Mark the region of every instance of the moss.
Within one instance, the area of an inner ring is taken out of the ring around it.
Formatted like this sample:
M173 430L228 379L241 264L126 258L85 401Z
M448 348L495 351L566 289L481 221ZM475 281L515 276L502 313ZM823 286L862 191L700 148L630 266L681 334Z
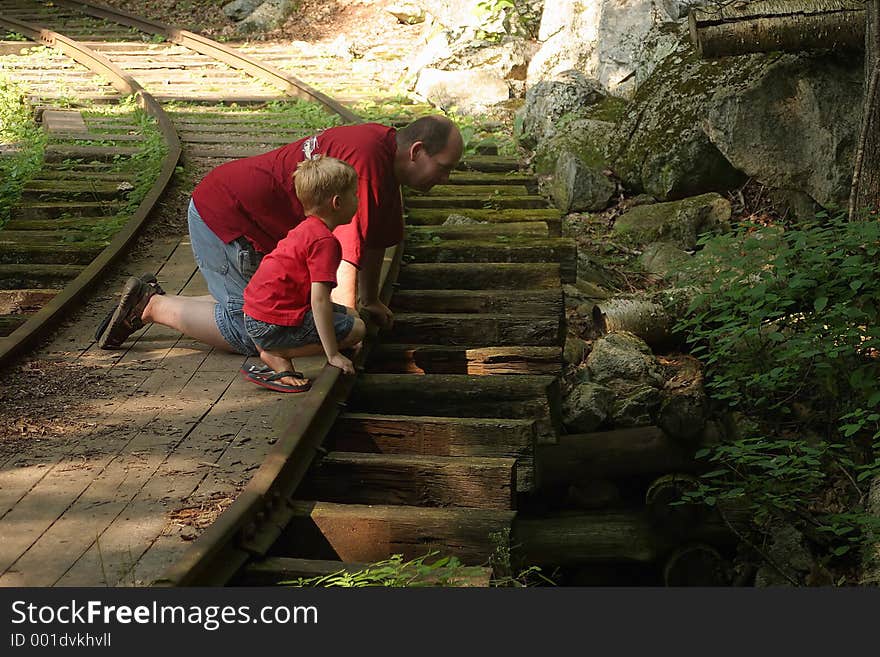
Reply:
M607 154L615 171L632 190L649 192L662 198L678 198L711 190L723 191L742 181L743 177L721 155L701 130L700 124L709 112L713 98L719 90L730 90L747 85L780 58L790 56L759 54L719 60L701 60L684 37L675 50L660 63L649 78L640 86L620 122Z
M588 118L601 121L616 123L626 115L626 111L629 104L625 99L613 96L607 96L605 99L589 108L588 112L584 115Z
M574 113L569 113L560 118L555 135L541 142L536 151L534 161L535 171L540 174L552 174L559 154L564 151L570 151L590 168L599 171L608 168L608 162L605 153L614 128L613 124L592 119L586 119Z

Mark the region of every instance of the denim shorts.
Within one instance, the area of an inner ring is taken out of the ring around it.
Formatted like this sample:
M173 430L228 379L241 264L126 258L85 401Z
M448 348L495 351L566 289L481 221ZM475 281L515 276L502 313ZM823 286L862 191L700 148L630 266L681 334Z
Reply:
M197 265L207 284L210 293L217 302L214 311L215 322L224 339L235 351L248 356L257 355L257 351L245 328L243 314L243 290L255 272L262 258L260 254L236 241L226 244L205 224L191 199L188 211L188 222L191 244Z
M245 314L244 319L245 326L252 342L264 350L271 351L296 348L320 342L312 311L308 310L303 319L303 323L298 326L285 326L268 323L253 318ZM354 325L355 317L348 314L345 306L333 303L333 323L337 341L341 342L351 331Z

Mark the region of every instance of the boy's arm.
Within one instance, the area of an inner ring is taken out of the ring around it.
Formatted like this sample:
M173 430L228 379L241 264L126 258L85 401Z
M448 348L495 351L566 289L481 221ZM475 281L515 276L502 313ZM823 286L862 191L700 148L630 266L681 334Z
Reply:
M333 311L329 286L321 282L312 282L311 287L311 307L318 334L329 363L349 374L354 373L354 368L350 360L339 352L333 321Z

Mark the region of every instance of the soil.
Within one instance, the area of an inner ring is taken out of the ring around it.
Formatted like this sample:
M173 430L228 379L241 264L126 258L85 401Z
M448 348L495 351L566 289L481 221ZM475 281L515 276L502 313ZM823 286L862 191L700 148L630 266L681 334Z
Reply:
M423 28L419 25L412 26L400 24L385 8L395 3L389 0L357 0L353 2L342 0L298 0L296 9L281 28L259 35L250 36L249 40L282 41L304 41L313 43L333 41L343 34L349 42L361 44L366 48L380 45L390 33L411 33L416 36ZM147 17L204 34L216 39L241 40L236 35L234 23L221 11L227 0L110 0L105 3L138 15Z

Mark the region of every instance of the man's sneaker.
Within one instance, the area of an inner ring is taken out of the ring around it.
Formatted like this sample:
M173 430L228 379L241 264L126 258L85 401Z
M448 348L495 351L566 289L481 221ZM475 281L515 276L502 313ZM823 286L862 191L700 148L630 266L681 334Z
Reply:
M120 301L115 309L104 319L96 332L96 339L99 347L106 349L117 349L134 332L144 326L141 316L150 298L157 294L165 294L164 290L160 287L155 276L151 274L146 274L139 277L129 277L123 289Z

